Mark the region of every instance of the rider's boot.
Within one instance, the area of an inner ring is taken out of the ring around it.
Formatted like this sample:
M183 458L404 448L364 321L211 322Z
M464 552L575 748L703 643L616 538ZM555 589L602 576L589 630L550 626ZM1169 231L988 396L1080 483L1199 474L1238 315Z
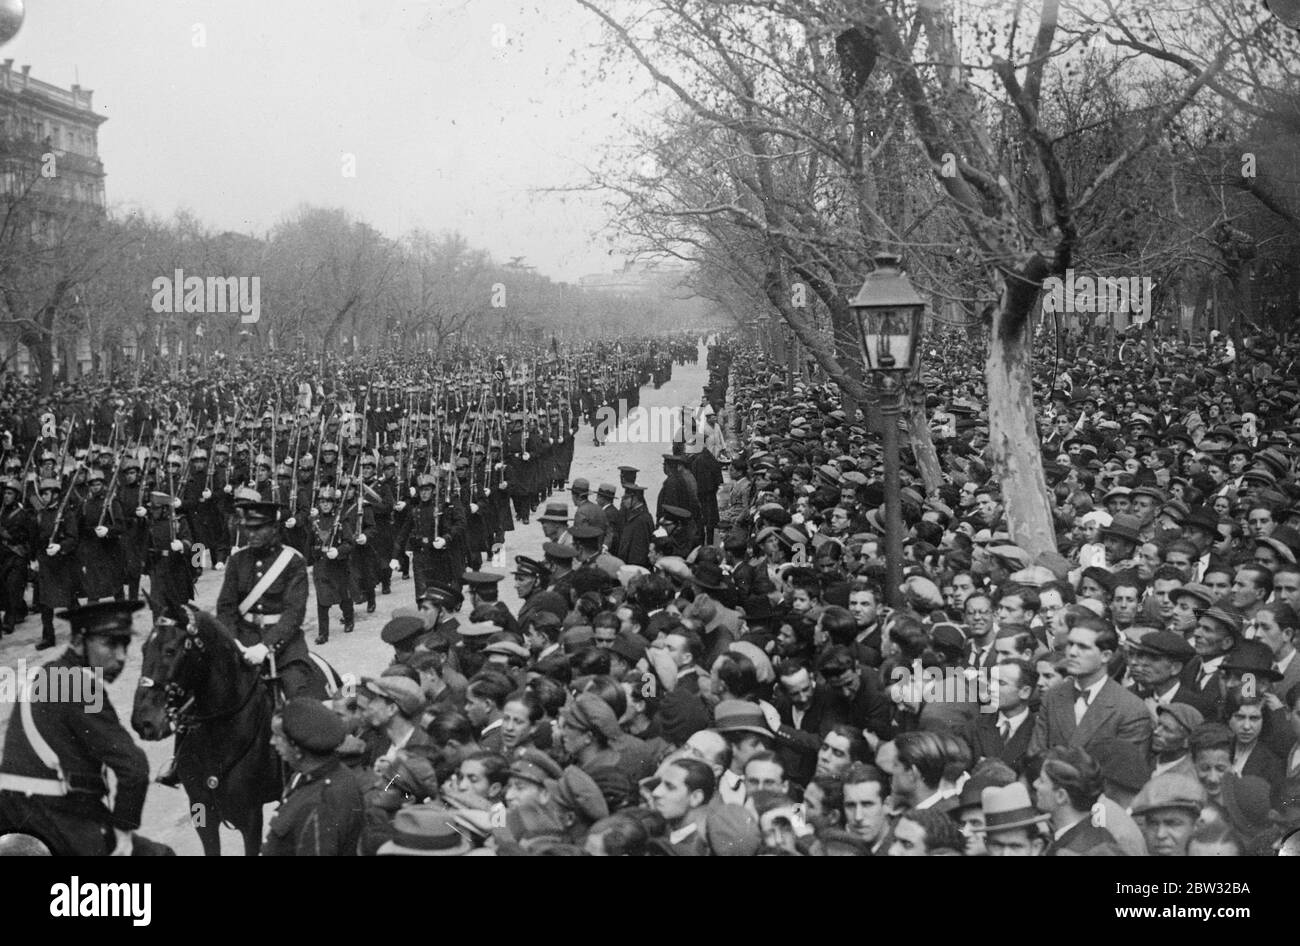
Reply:
M314 643L321 646L329 641L329 608L318 606L318 633Z

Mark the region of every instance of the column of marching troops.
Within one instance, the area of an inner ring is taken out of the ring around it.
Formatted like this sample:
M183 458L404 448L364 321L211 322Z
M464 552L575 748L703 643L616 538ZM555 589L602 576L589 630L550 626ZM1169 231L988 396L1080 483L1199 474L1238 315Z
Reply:
M0 629L8 636L32 609L40 613L42 633L37 650L55 646L54 611L107 598L137 598L143 576L154 609L171 614L193 598L196 579L205 565L222 571L241 539L235 503L242 497L277 503L283 511L284 539L313 565L321 643L329 637L329 609L341 608L344 631L352 631L354 603L374 611L376 591L390 593L393 572L414 577L417 600L432 581L454 582L492 556L516 522L527 523L543 498L568 481L576 431L605 405L636 406L642 384L661 385L671 372L671 349L630 343L601 366L541 377L507 378L502 359L473 372L408 383L363 375L355 389L319 404L260 402L251 406L227 403L230 414L189 420L117 410L110 443L86 442L86 426L71 412L34 442L7 432L0 493Z
M674 359L695 356L695 338L614 343L614 356L568 378L510 380L500 357L476 383L442 379L392 387L369 372L356 400L329 399L313 413L303 401L292 407L274 401L256 419L148 425L129 443L73 447L75 424L66 424L61 442L49 432L28 447L6 430L0 535L4 551L0 610L7 635L25 615L29 575L43 631L38 650L53 646L55 608L72 629L68 649L40 670L85 675L85 688L47 700L35 698L36 674L28 679L10 720L0 764L0 853L170 855L171 849L138 834L148 780L148 764L101 689L124 670L143 576L156 624L183 624L204 564L224 573L216 616L237 639L244 662L268 665L286 701L286 733L297 734L295 715L310 684L300 622L306 609L306 568L313 570L320 644L328 640L330 608L342 609L345 633L353 629L355 602L374 610L376 589L389 594L394 571L413 578L417 603L452 593L554 489L566 484L582 417L595 428L598 410L608 404L636 405L641 385L668 381ZM179 785L176 759L158 781ZM116 776L111 810L106 769Z

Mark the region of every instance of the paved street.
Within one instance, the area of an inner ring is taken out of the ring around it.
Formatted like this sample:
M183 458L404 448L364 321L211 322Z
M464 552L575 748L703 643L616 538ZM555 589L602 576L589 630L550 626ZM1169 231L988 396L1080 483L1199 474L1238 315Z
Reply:
M379 673L387 664L391 649L379 640L379 633L395 608L414 601L413 581L396 579L391 595L378 597L376 614L365 615L364 604L358 608L355 633L345 636L339 632L340 619L335 609L331 642L316 649L340 671L364 675ZM601 482L617 483L619 465L633 465L642 471L638 479L647 485L647 499L652 510L662 477L661 454L671 449L667 442L629 443L612 441L599 448L592 444L591 427L584 427L579 432L570 476L589 478L593 489ZM180 855L199 855L201 851L197 835L190 825L185 792L155 785L150 788L141 832L174 847ZM702 347L698 365L675 366L672 380L657 391L649 385L642 390L641 405L649 409L696 405L707 378ZM34 614L19 626L16 634L0 641L0 663L15 667L21 657L35 664L60 652L61 648L39 654L33 648L40 635L39 617ZM108 692L124 723L128 723L132 695L140 674L139 645L134 645L126 670ZM540 555L542 531L534 519L526 526L518 526L506 536L502 562L512 567L514 554ZM199 580L196 600L200 608L214 609L223 573L208 571ZM170 758L172 739L144 744L154 773ZM232 855L243 853L239 833L225 827L222 832L223 854ZM513 611L519 604L509 579L501 584L502 598ZM307 605L309 645L315 634L315 608L313 600ZM0 712L0 737L9 723L9 707ZM148 620L147 612L136 618L141 640ZM58 622L60 644L67 640L66 624ZM568 502L568 496L557 494L551 498ZM653 435L657 426L652 422L645 426ZM495 571L509 570L499 565L485 567ZM274 805L267 810L268 822Z

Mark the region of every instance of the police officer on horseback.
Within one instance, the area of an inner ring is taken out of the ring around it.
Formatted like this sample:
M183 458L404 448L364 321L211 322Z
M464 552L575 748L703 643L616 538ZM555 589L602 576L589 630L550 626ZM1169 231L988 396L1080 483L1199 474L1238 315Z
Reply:
M71 642L64 654L35 671L22 683L23 691L11 715L0 760L0 833L19 832L39 838L58 856L173 854L170 848L135 835L141 821L149 780L147 757L120 722L104 688L121 674L132 635L132 614L144 605L139 601L108 601L63 611L58 616L71 624ZM110 793L104 777L105 767L115 773L116 788L111 811L105 801Z
M284 543L280 529L280 506L248 495L237 500L241 529L248 545L231 555L217 604L217 618L233 630L244 651L244 660L257 667L270 660L285 699L290 699L312 686L313 674L302 628L309 589L307 563L301 553Z

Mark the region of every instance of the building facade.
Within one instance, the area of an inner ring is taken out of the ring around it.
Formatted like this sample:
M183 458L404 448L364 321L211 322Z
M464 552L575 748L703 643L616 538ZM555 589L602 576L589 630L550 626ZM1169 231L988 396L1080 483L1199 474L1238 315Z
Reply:
M30 76L30 66L15 68L13 58L0 62L0 198L12 207L22 202L30 212L31 237L39 243L48 234L57 233L66 217L105 212L105 172L98 153L98 128L107 119L93 110L93 92L74 83L68 90ZM29 351L18 342L13 331L0 331L0 356L6 369L26 374L33 368ZM72 375L84 372L92 362L88 337L77 337L55 347L55 362L71 361Z

